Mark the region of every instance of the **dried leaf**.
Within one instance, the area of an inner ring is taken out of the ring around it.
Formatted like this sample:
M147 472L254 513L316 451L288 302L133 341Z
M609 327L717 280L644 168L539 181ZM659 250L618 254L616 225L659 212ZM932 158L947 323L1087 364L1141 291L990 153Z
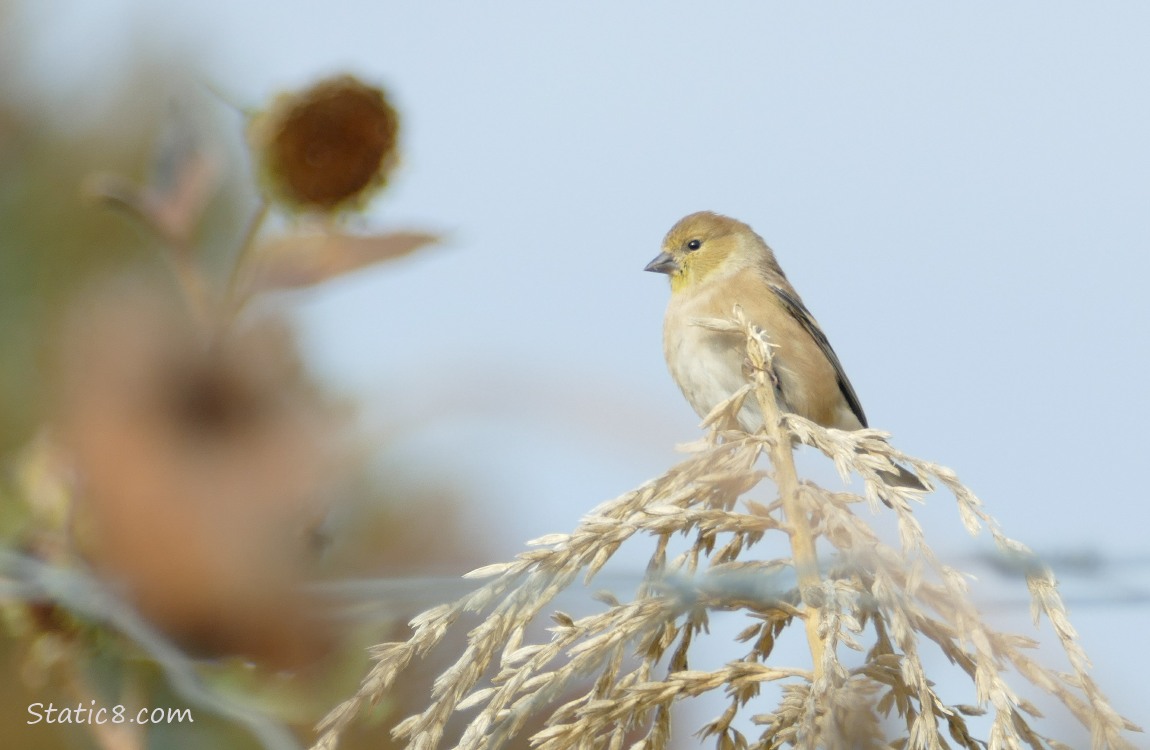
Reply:
M439 235L424 232L406 231L375 235L356 235L339 232L303 233L276 238L263 243L259 250L261 266L253 283L254 292L308 287L380 262L405 256L422 247L439 241Z

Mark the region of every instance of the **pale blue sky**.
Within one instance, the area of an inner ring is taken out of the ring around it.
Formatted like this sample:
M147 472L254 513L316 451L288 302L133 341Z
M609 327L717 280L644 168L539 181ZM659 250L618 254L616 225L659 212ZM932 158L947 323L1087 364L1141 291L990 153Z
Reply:
M72 91L113 66L116 49L143 25L158 45L200 51L220 86L247 106L330 72L348 69L388 85L405 115L404 167L372 213L376 225L441 227L451 232L446 246L330 286L303 304L300 317L318 368L367 401L368 423L431 422L409 437L412 456L444 450L461 472L481 470L491 502L475 519L499 518L498 547L512 553L521 539L570 528L582 512L670 466L673 444L697 437L697 420L666 373L659 342L666 281L641 271L670 225L684 213L707 208L740 217L763 235L831 338L875 427L889 430L903 449L955 468L1013 536L1041 551L1091 552L1127 561L1102 578L1068 583L1068 591L1150 590L1144 470L1147 466L1150 204L1150 5L1143 3L964 3L584 2L557 7L540 3L226 2L40 0L25 16L44 42L33 64ZM1072 610L1103 685L1135 720L1150 723L1141 695L1150 660L1140 638L1150 626L1150 606ZM947 498L937 498L925 514L939 549L956 557L985 546L963 537Z

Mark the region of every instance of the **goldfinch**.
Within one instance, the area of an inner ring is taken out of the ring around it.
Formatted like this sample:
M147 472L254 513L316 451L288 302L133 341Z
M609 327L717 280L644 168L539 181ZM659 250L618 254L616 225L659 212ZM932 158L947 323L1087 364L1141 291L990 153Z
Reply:
M682 218L665 236L661 253L647 264L646 271L668 274L672 291L664 322L664 353L671 375L701 418L747 383L745 342L741 336L696 325L695 319L728 318L737 303L750 321L764 331L775 348L773 354L777 403L782 411L794 413L826 427L853 431L867 426L867 420L858 397L828 339L779 266L770 247L746 223L711 212L697 212ZM745 401L737 417L742 428L753 433L763 426L763 417L753 397ZM901 485L926 489L911 473L900 467L899 475L888 478Z

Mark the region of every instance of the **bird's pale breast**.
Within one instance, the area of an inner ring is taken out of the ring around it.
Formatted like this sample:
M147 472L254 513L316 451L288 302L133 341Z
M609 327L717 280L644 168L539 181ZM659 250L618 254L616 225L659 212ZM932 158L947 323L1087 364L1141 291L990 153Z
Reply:
M842 395L833 366L807 331L775 301L761 283L752 284L745 294L731 298L732 285L729 280L720 294L712 290L699 290L693 294L674 294L668 306L664 329L664 352L671 373L687 400L701 417L747 383L745 342L741 334L717 331L693 324L692 319L731 318L733 304L739 303L750 321L762 328L774 345L774 366L779 382L776 400L781 410L798 414L825 426L853 430L862 426ZM760 411L753 398L747 400L739 414L741 426L752 433L763 425Z

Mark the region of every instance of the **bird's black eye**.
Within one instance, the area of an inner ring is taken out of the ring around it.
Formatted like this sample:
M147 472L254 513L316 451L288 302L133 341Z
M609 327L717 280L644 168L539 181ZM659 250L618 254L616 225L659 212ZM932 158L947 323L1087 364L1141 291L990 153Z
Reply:
M692 239L686 244L686 248L691 251L697 250L701 247L702 241L698 239Z

